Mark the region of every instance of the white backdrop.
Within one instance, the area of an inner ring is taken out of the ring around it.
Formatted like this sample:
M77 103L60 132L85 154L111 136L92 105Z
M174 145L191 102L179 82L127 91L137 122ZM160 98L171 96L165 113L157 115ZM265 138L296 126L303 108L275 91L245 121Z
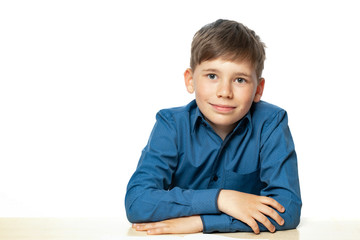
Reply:
M360 118L357 93L360 79L358 72L360 48L359 17L356 1L199 1L75 1L0 1L0 217L63 216L125 216L124 199L126 185L137 164L142 149L145 145L155 120L155 113L162 108L184 105L195 97L186 92L183 82L183 71L189 66L190 46L193 35L200 27L219 18L237 20L255 30L267 45L267 58L264 75L267 80L263 99L285 108L289 114L289 122L297 148L303 203L303 217L319 217L358 218L360 214L359 203L359 156L357 152Z

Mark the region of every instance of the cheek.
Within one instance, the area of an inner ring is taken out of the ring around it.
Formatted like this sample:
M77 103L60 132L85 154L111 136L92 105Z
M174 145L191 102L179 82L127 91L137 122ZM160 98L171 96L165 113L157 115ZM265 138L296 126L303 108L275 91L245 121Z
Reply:
M200 98L205 99L211 96L212 94L212 90L207 84L203 84L200 82L196 85L195 90L195 92L196 96Z
M251 104L253 102L255 94L255 90L254 92L252 88L250 89L242 89L236 93L237 98L242 102L245 103Z

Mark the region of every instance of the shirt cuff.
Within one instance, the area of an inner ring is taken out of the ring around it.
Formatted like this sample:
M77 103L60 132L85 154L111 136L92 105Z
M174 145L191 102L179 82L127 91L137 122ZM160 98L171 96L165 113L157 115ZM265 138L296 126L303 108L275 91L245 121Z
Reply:
M230 226L229 228L231 221L230 216L229 216L225 214L220 214L216 215L201 215L201 219L203 223L203 231L204 233L223 232L229 232Z
M193 200L192 205L194 213L199 214L215 214L220 213L217 203L219 192L220 194L220 189L205 189L203 190L198 190L194 191Z

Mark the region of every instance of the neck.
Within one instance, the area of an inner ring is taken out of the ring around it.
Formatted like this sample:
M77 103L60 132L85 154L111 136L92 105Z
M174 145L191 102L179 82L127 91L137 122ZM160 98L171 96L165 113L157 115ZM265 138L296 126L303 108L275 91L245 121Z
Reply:
M225 139L229 133L231 133L236 126L237 123L231 124L233 125L221 126L215 126L214 124L210 123L210 124L214 130L220 137L222 140L226 140Z

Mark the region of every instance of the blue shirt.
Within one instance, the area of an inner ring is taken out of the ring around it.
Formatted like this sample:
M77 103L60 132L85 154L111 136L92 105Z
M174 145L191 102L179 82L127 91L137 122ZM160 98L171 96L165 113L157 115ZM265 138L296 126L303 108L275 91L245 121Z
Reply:
M297 163L297 159L291 134L288 125L287 114L283 109L262 101L253 104L247 115L242 118L234 130L223 140L216 134L204 118L194 100L187 105L183 107L162 110L158 112L155 125L148 142L143 151L136 170L129 182L125 199L125 204L128 220L132 222L149 222L185 216L200 215L203 222L204 232L220 232L253 231L248 225L226 214L220 212L217 206L217 198L221 189L230 189L273 198L285 207L285 213L278 213L285 221L284 225L280 226L273 220L268 218L278 230L295 228L300 222L301 201ZM263 225L259 223L260 231L268 231Z

